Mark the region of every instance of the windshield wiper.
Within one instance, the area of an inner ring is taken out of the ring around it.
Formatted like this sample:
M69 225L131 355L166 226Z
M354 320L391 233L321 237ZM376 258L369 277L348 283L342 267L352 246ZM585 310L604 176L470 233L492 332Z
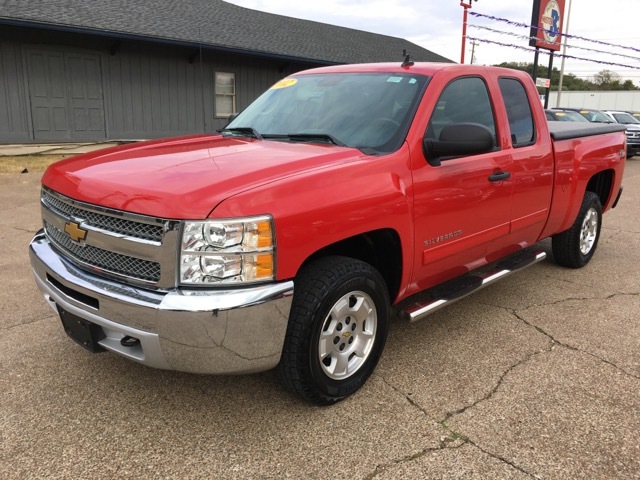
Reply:
M263 140L263 137L258 131L251 127L236 127L232 128L224 128L216 131L219 133L227 132L234 133L247 134L259 140Z
M323 133L297 133L295 134L288 134L285 136L292 140L307 141L312 141L316 140L319 141L323 141L331 143L337 146L346 147L344 146L348 146L333 136L329 134Z

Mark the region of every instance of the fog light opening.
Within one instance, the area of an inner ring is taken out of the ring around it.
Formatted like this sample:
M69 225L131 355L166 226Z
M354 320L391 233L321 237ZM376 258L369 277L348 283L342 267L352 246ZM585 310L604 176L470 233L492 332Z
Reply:
M123 337L120 341L121 345L125 347L134 347L140 345L140 340L136 338L127 335Z

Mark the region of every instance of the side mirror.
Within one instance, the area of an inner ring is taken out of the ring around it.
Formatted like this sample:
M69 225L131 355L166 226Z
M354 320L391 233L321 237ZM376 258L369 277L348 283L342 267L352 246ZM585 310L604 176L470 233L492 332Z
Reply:
M486 126L475 123L459 123L446 126L442 129L438 140L426 138L423 141L423 146L426 158L428 163L433 166L440 166L442 157L450 157L486 153L492 151L494 147L494 135Z
M228 118L227 126L234 120L238 117L239 113L240 112L233 112Z

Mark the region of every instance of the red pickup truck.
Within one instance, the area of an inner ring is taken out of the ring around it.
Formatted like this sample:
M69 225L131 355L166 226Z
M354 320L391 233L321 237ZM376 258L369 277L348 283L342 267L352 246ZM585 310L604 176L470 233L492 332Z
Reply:
M75 157L52 165L43 176L41 196L43 226L29 246L35 281L71 338L93 352L106 349L152 367L213 374L257 372L277 367L284 386L311 402L330 405L360 388L374 369L383 350L391 316L416 320L482 287L545 258L534 244L552 236L553 256L560 265L576 268L588 263L597 247L603 211L614 208L620 197L626 151L624 126L559 123L550 130L533 81L524 72L476 66L406 62L395 64L348 65L316 69L295 74L275 84L217 134L144 142Z

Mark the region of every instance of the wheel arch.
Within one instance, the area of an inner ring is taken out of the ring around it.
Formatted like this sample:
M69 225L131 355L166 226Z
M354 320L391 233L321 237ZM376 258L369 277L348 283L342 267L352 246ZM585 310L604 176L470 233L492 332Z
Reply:
M594 192L599 198L603 211L609 207L609 203L613 200L612 195L612 191L614 180L615 171L612 169L607 169L594 174L588 181L585 191Z
M326 246L310 255L303 263L300 268L309 263L327 256L342 256L356 259L369 264L378 270L385 281L392 302L397 297L400 287L402 275L402 247L399 234L392 228L369 231L347 238Z

